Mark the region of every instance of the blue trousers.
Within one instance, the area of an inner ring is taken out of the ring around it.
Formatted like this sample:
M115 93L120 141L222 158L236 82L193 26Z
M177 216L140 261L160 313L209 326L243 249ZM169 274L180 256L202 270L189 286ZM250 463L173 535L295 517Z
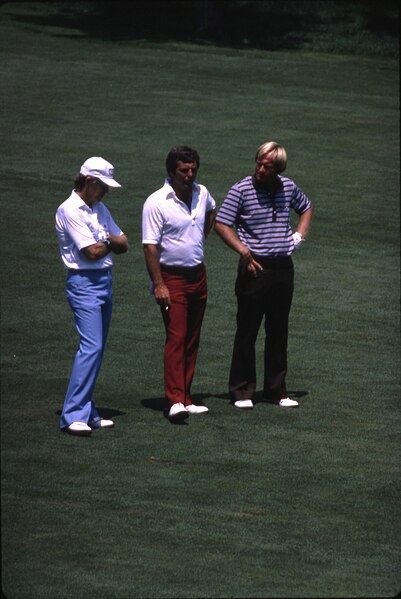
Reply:
M112 274L110 269L103 270L82 270L68 273L66 288L68 302L73 312L76 328L80 338L80 343L73 366L60 420L60 428L62 429L77 421L87 423L91 420L100 418L92 397L101 365L110 323L112 311Z

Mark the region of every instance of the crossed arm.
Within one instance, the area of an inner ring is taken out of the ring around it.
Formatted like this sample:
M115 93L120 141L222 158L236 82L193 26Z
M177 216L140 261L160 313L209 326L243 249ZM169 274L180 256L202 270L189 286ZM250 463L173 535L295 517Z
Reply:
M120 254L124 253L128 251L128 238L124 235L109 235L108 239L109 243L103 241L99 241L94 244L90 245L86 247L81 250L85 257L89 259L94 261L102 258L112 251L116 254Z

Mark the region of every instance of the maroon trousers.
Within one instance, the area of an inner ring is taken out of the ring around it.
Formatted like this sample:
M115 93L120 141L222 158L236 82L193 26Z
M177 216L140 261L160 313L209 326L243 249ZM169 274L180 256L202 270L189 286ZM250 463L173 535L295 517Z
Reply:
M192 268L162 266L163 279L170 293L171 305L168 310L161 309L166 332L166 339L164 349L164 377L165 395L170 405L180 402L187 406L192 403L190 395L191 387L194 375L200 339L201 328L207 301L207 283L205 266L202 264Z

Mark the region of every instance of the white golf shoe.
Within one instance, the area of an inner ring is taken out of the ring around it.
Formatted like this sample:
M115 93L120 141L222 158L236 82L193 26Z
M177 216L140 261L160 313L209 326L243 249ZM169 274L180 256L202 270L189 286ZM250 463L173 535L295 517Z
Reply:
M208 412L210 410L206 407L207 406L190 404L190 405L185 406L186 409L189 414L204 414Z
M189 415L189 411L185 408L184 404L179 402L172 405L169 411L168 418L173 422L180 422L186 419Z
M92 430L86 423L82 422L75 422L71 424L64 430L70 434L81 436L90 436L92 431Z
M114 422L111 420L105 419L99 418L101 419L93 420L89 421L89 426L92 428L110 428L114 427Z
M234 404L235 407L242 409L252 409L253 407L253 403L251 399L246 399L244 400L237 400Z
M281 407L298 407L299 405L299 403L295 400L293 400L288 397L287 398L283 398L279 400L278 405Z

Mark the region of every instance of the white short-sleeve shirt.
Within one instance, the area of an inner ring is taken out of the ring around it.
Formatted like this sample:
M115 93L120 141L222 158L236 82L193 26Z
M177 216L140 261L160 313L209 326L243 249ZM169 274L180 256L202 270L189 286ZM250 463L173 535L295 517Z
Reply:
M206 213L215 209L216 205L215 201L205 186L195 183L193 185L193 189L191 209L182 201L178 199L168 179L166 179L163 186L148 197L144 204L142 222L142 243L157 245L161 264L190 267L201 264L204 259L204 242L205 238L204 231Z
M56 213L56 229L61 257L65 267L69 269L86 269L95 270L113 267L113 260L110 253L98 260L89 260L80 250L107 238L109 234L116 235L123 235L122 231L114 221L107 207L101 202L95 203L91 209L74 190L68 199L59 206Z

